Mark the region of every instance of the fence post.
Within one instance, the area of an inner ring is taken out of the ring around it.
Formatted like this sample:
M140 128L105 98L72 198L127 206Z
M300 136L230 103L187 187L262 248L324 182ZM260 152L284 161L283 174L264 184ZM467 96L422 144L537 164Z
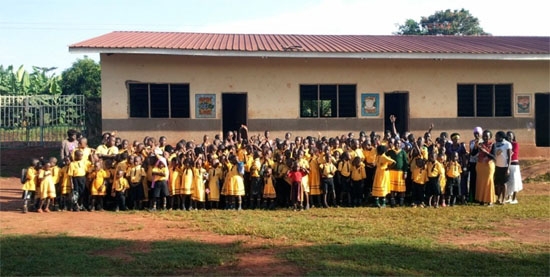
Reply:
M44 147L44 106L39 106L40 116L39 120L40 120L39 124L40 128L40 141L41 147Z

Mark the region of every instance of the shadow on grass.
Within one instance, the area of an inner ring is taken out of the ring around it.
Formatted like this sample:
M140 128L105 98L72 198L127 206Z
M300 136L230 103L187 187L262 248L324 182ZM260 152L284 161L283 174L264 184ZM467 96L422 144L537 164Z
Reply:
M0 240L0 252L2 256L0 267L3 276L48 276L61 275L65 276L76 275L96 276L113 275L133 276L156 275L189 275L202 274L221 265L234 263L236 260L235 253L239 251L240 247L239 243L223 244L210 244L183 240L146 242L128 240L59 236L44 236L22 235L20 236L3 236Z
M284 252L282 256L291 261L304 266L308 275L317 276L368 275L414 275L431 276L435 275L464 276L550 276L550 255L547 247L539 247L519 253L496 252L466 250L422 242L417 245L410 243L383 243L379 241L362 243L352 243L348 245L320 245L308 247L294 248Z

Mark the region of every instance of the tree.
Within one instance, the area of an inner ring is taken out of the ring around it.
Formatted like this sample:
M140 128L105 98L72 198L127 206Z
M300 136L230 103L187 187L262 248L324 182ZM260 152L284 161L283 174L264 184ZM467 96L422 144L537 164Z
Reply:
M464 9L451 11L450 9L443 11L436 11L434 14L427 17L422 16L419 22L417 22L412 19L407 19L404 25L399 25L399 30L395 34L404 35L490 35L483 30L480 26L477 18L471 15L469 11Z
M43 94L61 94L60 80L60 76L56 76L55 73L49 74L49 72L57 68L53 67L50 68L33 66L33 72L29 74L22 64L17 70L11 65L7 67L0 66L0 95L19 95L21 96Z
M82 94L87 97L101 97L101 76L100 65L92 59L85 56L81 59L79 59L73 63L71 67L62 72L61 86L64 95L75 94Z

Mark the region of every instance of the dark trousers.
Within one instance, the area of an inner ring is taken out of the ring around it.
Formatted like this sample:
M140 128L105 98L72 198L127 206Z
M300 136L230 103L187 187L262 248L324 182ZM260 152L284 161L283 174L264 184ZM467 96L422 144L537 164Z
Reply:
M476 178L477 176L476 171L476 167L477 163L471 163L470 161L469 165L469 169L468 170L470 175L469 182L469 191L468 189L469 202L473 202L475 200L476 184Z
M424 197L424 191L425 189L423 184L420 184L413 182L412 187L412 195L413 203L415 204L419 204L423 203Z
M115 197L117 205L117 208L121 210L126 210L126 197L124 192L116 192Z
M72 192L73 196L73 204L79 204L77 205L83 204L83 200L86 195L86 177L84 176L75 177L77 176L73 177L72 176L73 188Z

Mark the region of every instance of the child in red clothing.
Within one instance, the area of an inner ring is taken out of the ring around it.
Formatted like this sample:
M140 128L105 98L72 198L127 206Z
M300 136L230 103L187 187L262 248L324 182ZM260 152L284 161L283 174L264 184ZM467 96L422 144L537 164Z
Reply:
M291 181L291 201L293 204L293 209L296 211L298 207L301 210L303 208L302 204L303 198L302 185L301 187L302 178L307 175L305 171L301 168L297 162L293 162L291 171L288 172L287 175Z

